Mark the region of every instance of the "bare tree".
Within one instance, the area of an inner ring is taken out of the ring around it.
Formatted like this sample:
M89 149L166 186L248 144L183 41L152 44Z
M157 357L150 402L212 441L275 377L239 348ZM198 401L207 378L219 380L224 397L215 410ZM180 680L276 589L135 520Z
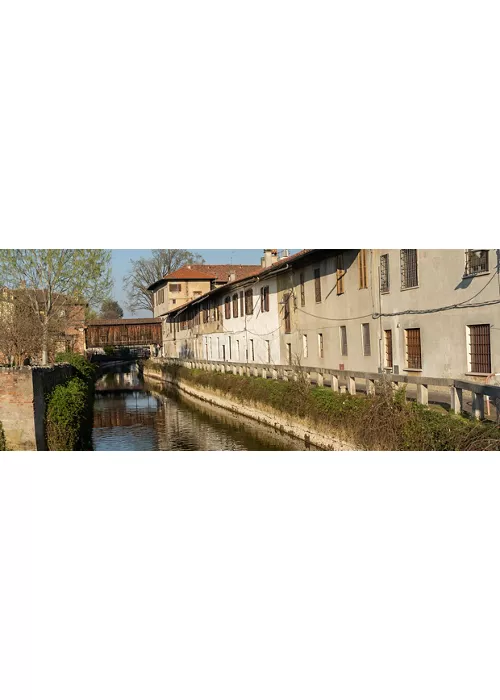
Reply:
M36 357L41 352L41 323L25 296L15 293L10 290L3 290L0 300L0 353L10 365L21 366L25 359Z
M36 317L40 319L41 329L42 363L47 365L49 350L49 335L53 324L59 324L59 319L64 319L69 303L84 304L82 303L97 304L108 296L111 286L111 251L96 249L0 249L0 281L12 289L23 289L26 296Z
M154 313L153 295L147 291L150 285L185 265L194 264L204 264L204 258L185 249L153 249L151 258L141 258L135 261L130 259L131 269L123 279L127 295L127 305L130 312L134 313L141 309Z

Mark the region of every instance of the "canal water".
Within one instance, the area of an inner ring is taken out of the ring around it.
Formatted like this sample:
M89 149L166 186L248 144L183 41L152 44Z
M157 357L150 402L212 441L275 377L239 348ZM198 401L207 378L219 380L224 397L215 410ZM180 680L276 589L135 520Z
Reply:
M96 396L94 408L93 446L96 451L281 451L303 451L315 448L307 448L304 442L282 435L275 430L196 400L184 398L172 388L162 388L156 383L150 384L141 377L137 364L133 364L103 376L96 384Z

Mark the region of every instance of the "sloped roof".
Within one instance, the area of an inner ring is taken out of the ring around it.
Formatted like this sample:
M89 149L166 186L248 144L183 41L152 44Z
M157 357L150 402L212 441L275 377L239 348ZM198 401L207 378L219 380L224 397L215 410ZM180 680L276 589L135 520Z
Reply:
M155 324L161 323L161 318L156 318L151 317L147 318L140 318L126 319L122 318L118 319L100 319L89 321L86 325L87 327L92 326L122 325L135 324Z
M260 265L246 265L222 264L218 265L202 264L196 264L194 265L188 266L191 270L195 270L199 271L204 270L211 275L212 279L216 279L217 282L228 282L231 273L235 273L235 280L238 281L250 275L255 274L263 269Z
M166 275L161 279L166 280L211 280L216 279L216 275L212 274L208 271L200 270L194 270L189 267L185 266L167 275Z

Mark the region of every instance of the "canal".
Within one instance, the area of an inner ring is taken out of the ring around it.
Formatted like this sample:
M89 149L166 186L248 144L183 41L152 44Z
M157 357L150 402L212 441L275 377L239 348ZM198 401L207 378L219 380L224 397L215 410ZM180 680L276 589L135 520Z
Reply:
M175 389L145 382L135 363L103 376L97 382L94 408L93 449L98 451L309 451L304 442L281 434L270 428L197 400L183 398Z

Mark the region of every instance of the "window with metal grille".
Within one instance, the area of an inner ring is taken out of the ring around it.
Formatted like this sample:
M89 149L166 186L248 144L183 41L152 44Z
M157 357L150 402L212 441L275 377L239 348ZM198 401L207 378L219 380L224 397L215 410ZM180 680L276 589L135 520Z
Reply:
M342 357L343 356L347 356L348 354L347 332L347 330L346 326L341 326L340 329L341 352Z
M320 303L322 300L321 288L321 284L320 269L318 268L319 269L314 269L315 289L315 299L316 303Z
M401 288L406 289L416 287L418 286L418 266L417 249L400 249L401 273Z
M255 361L254 345L254 341L252 338L250 341L251 359L253 361Z
M486 374L491 374L491 355L490 332L490 324L481 324L479 325L472 325L468 326L469 334L469 370L471 373Z
M407 369L422 369L421 337L420 328L414 328L405 330L406 344L406 351Z
M284 318L285 326L285 333L291 333L291 328L290 305L290 301L289 294L283 297Z
M361 249L358 255L358 265L359 285L359 289L364 289L368 288L367 264L366 259L366 249Z
M238 294L234 294L232 298L233 302L233 318L238 318Z
M225 299L225 319L230 319L231 317L231 299L228 295Z
M318 334L318 354L320 359L324 359L324 351L323 334L319 333L321 334Z
M261 289L261 312L269 312L269 287L267 286L262 288Z
M241 358L240 353L240 341L238 340L236 340L237 352L237 358L239 362Z
M364 356L371 356L371 347L370 326L369 322L362 324L362 336L363 352Z
M253 289L248 289L250 290L245 291L245 311L246 315L253 315Z
M385 254L380 256L380 291L383 293L387 293L390 289L389 266L389 254Z
M303 357L306 359L308 356L308 340L307 335L303 335Z
M343 255L341 254L336 256L336 267L337 289L337 295L340 295L344 293L344 277L345 273L344 266Z
M266 341L267 349L267 359L268 363L271 363L271 350L270 341L268 340Z
M232 341L231 337L228 337L229 354L229 358L231 361L232 357Z
M488 272L488 250L466 250L466 264L465 275L471 275L478 274L484 272Z
M385 367L392 369L393 365L393 355L392 334L392 330L389 329L384 331L385 347Z
M305 276L303 272L301 272L300 275L300 290L301 302L301 306L305 306Z
M239 294L240 300L240 315L242 318L245 314L244 313L244 292L242 291L241 290Z

